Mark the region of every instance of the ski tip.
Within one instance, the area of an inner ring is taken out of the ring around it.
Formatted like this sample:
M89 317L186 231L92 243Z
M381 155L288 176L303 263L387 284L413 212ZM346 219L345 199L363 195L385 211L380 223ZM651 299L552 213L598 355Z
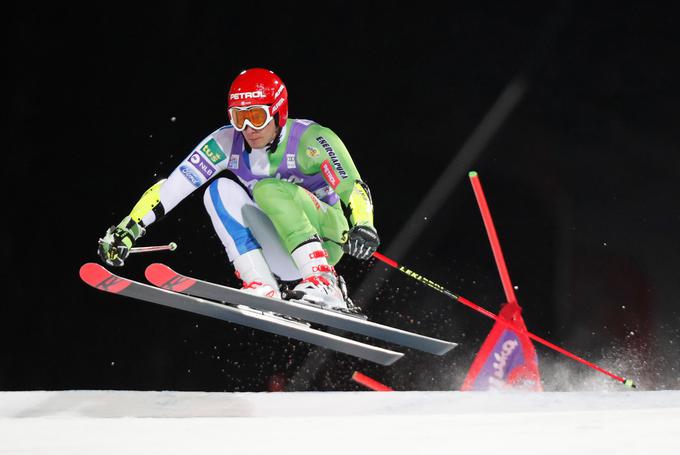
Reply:
M91 286L96 287L103 281L110 276L110 272L103 267L99 264L91 262L81 265L79 272L80 278L86 283Z
M469 175L470 178L473 178L478 176L477 172L475 171L470 171L468 175Z
M80 267L80 276L83 281L89 285L97 289L111 293L118 294L132 284L132 281L115 275L101 265L96 263L87 263Z
M145 270L145 276L149 282L157 286L161 286L177 274L170 267L164 264L160 263L151 263Z
M149 282L158 287L175 291L180 292L187 290L196 283L197 280L182 276L165 264L157 263L152 263L145 269L145 276Z

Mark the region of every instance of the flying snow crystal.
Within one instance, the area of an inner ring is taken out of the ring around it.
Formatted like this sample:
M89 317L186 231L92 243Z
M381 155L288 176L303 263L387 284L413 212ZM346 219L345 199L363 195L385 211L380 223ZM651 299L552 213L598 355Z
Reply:
M176 117L174 116L170 118L171 123L172 122L175 122L176 121Z
M516 285L513 286L515 290L518 290L518 286Z
M607 247L605 246L607 246L607 242L603 242L603 246Z

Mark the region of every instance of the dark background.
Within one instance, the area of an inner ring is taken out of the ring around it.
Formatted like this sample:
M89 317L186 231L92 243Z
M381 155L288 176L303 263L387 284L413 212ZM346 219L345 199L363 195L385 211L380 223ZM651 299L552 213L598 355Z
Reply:
M3 295L0 310L0 390L97 389L260 391L284 387L288 390L362 390L348 378L357 369L400 390L445 390L458 388L492 321L402 275L390 274L371 285L380 289L378 300L363 301L366 271L383 265L344 259L339 268L372 320L462 343L443 359L413 351L392 367L382 367L268 334L95 291L77 278L81 263L96 260L96 240L123 217L151 184L170 173L199 140L226 122L226 95L230 81L243 69L259 65L277 71L289 88L291 118L310 118L333 129L343 139L373 193L377 226L385 249L509 83L519 78L527 84L523 98L471 166L481 176L528 329L649 389L680 388L679 232L680 224L678 89L680 44L673 15L664 6L626 4L466 2L458 6L420 4L416 10L369 2L360 7L338 2L305 5L197 6L187 2L151 7L113 5L109 8L15 5L8 9L6 73L9 77L3 170L4 218L2 233ZM424 230L396 261L495 312L504 296L471 187L465 177L456 183L442 208L422 220ZM141 244L179 243L178 252L133 257L120 274L141 280L146 263L161 260L183 272L233 285L237 284L204 210L200 189L150 230ZM537 344L545 390L624 389L610 379ZM324 359L306 374L310 356Z

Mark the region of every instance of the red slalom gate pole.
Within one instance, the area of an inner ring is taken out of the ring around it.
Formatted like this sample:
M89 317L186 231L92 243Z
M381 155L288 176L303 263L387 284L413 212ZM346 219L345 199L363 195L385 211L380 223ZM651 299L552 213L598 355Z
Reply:
M637 387L632 380L623 378L604 369L530 332L524 330L518 329L510 322L503 320L493 313L474 303L464 298L453 293L442 286L400 265L395 261L385 256L378 252L374 252L373 257L396 269L410 277L467 306L502 324L523 335L527 336L533 340L546 346L564 355L589 367L604 374L629 387L633 388Z
M355 371L352 376L352 380L366 387L375 391L393 391L393 389L357 371Z
M477 172L471 171L469 176L475 196L477 200L489 240L506 297L506 302L517 302L513 287L506 264L491 214Z

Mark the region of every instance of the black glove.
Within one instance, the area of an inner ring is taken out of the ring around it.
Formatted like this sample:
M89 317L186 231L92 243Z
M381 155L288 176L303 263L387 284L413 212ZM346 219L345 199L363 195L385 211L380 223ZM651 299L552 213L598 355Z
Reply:
M347 242L345 243L344 250L352 256L362 260L366 260L370 258L377 249L380 244L380 240L376 231L374 228L368 225L357 225L350 229Z
M113 226L108 229L104 237L99 240L98 253L101 259L109 265L118 267L123 266L126 259L135 241L145 233L145 229L128 216L117 226Z

